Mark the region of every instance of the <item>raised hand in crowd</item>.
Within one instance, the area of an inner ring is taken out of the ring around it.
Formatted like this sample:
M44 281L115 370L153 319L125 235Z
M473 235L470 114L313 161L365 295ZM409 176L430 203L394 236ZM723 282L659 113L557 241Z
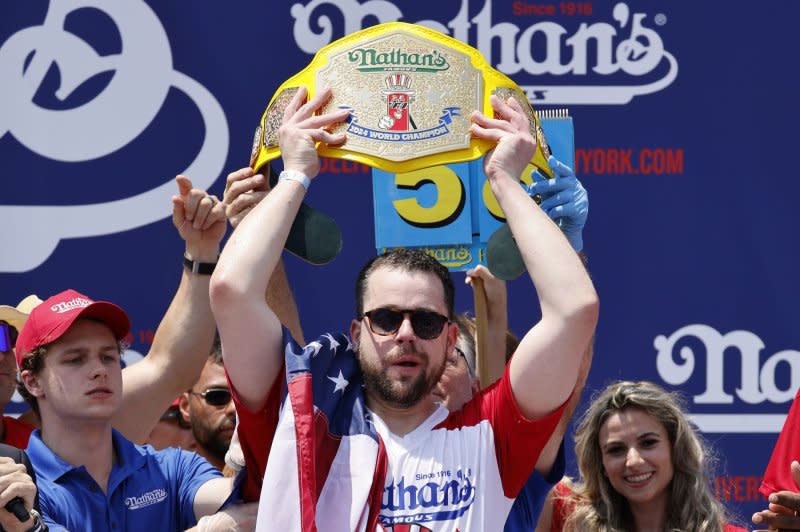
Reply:
M484 387L489 385L503 374L506 363L506 341L508 326L507 301L507 291L506 282L497 278L483 264L478 266L466 272L465 283L469 285L474 289L476 278L481 280L486 297L487 325L486 323L487 373L490 377L491 382L481 383Z
M757 525L769 527L765 529L760 529L754 532L764 532L778 530L800 530L800 463L794 460L791 464L791 473L798 490L794 491L786 490L776 492L769 495L769 504L768 509L757 512L752 516L752 522Z
M575 175L574 171L551 155L547 161L555 174L555 179L545 179L537 172L532 172L534 183L528 187L528 193L532 196L539 194L542 199L540 206L550 218L556 221L576 252L581 252L583 248L582 232L588 217L589 204L587 192Z
M186 242L186 251L189 258L202 261L215 262L219 251L219 245L226 229L225 222L225 208L216 197L201 189L192 188L192 182L187 176L179 175L175 179L178 186L178 194L172 197L173 209L173 223L182 239Z
M226 231L224 207L218 199L201 189L193 188L191 180L180 174L176 179L179 193L172 197L172 222L185 243L184 266L179 287L155 334L149 353L138 363L126 367L123 373L124 385L123 389L124 399L113 420L114 427L134 442L144 442L159 419L175 399L197 381L211 349L216 325L211 313L208 291L210 272L200 268L201 264L214 265L219 254L220 243ZM176 254L176 270L182 259ZM194 264L199 268L192 271Z
M223 201L226 216L231 225L235 229L239 223L267 194L269 190L269 176L254 172L252 168L246 167L229 174L227 178ZM269 172L269 166L267 166L267 173Z
M223 200L226 215L231 225L235 229L244 218L269 193L269 174L270 168L268 164L264 174L254 172L249 166L228 174ZM265 297L269 305L273 310L282 324L288 328L293 338L301 344L305 343L296 302L290 287L288 278L282 258L278 263L270 278Z

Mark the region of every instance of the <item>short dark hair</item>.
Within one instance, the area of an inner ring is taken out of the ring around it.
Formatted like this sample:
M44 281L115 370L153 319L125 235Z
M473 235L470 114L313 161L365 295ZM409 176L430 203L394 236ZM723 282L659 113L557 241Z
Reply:
M368 277L376 270L381 267L397 268L410 272L432 273L438 277L442 283L447 311L449 319L453 319L455 291L454 284L448 270L434 258L421 250L417 249L398 248L375 257L365 264L357 276L355 288L356 304L356 316L361 317L364 311L363 302Z
M31 354L22 360L22 363L18 370L17 381L17 388L19 393L35 413L37 417L41 418L37 398L32 395L27 389L21 377L22 371L27 370L32 371L30 372L37 376L44 366L44 361L48 346L39 346L34 349Z

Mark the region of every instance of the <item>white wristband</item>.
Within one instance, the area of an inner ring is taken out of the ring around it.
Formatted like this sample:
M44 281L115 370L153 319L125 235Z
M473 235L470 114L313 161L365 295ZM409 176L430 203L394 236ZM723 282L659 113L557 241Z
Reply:
M301 184L305 189L307 191L310 185L310 180L307 176L300 172L295 170L283 170L280 174L278 180L288 180L297 182Z

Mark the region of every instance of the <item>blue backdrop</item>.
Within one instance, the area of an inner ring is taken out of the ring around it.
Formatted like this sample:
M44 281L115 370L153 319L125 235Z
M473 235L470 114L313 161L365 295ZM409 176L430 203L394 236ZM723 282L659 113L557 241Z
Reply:
M593 391L616 378L647 379L685 392L692 412L723 460L714 487L742 517L765 505L755 492L778 430L800 380L799 336L793 302L799 292L794 235L800 222L795 203L800 187L792 176L793 125L798 119L797 29L800 4L787 0L712 2L559 2L542 0L332 1L165 2L78 0L4 0L0 12L0 302L15 304L30 292L45 297L68 286L120 303L134 320L131 359L144 352L180 278L182 246L168 218L175 174L184 172L220 196L228 172L248 164L253 129L277 85L306 65L316 49L343 35L375 23L396 20L424 23L478 46L493 65L522 85L536 107L569 106L576 125L576 171L591 195L591 209L585 239L590 268L603 302L589 387ZM308 202L332 215L342 227L345 243L341 256L327 267L313 267L291 257L286 260L307 335L344 328L353 314L352 280L359 265L374 252L371 179L359 166L332 161L311 189ZM522 333L538 318L532 285L523 277L510 287L511 326ZM459 283L458 309L471 307L471 293Z

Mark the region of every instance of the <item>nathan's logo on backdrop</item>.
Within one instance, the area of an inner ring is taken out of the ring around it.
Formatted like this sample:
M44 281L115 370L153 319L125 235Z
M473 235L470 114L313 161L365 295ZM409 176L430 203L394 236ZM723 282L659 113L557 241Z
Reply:
M164 103L171 86L179 89L193 101L204 121L205 137L195 159L183 168L150 168L152 172L170 175L185 173L193 177L195 186L208 188L223 168L229 144L228 126L223 110L212 94L195 80L173 69L170 44L163 26L151 8L142 0L111 2L100 0L61 0L50 2L42 24L19 29L0 45L0 138L8 133L30 151L42 157L65 163L90 161L110 155L132 142L151 124ZM0 226L14 229L0 232L0 249L15 251L0 254L0 272L25 272L38 266L46 260L61 239L94 236L129 230L164 218L175 187L171 180L153 189L142 191L128 198L88 205L0 205ZM121 49L118 53L99 55L96 45L65 29L67 18L88 8L102 12L114 25ZM114 72L106 86L91 99L66 110L41 107L34 99L52 65L58 68L60 83L54 97L63 102L86 81L103 72ZM58 177L79 181L86 170L85 164L72 176L70 166L65 165ZM23 176L7 176L21 182Z
M705 374L703 392L692 397L692 417L703 432L780 432L785 416L778 414L753 414L737 412L735 404L759 405L763 403L786 403L792 400L800 384L800 352L793 350L785 350L769 355L762 363L760 355L765 346L762 340L751 331L737 330L722 334L713 328L702 324L692 324L680 328L668 337L661 335L655 338L654 345L657 351L656 365L659 375L668 384L678 386L688 383L696 373ZM787 375L789 381L786 388L779 388L776 381L779 371ZM722 406L729 405L728 413L702 413L704 408L713 405L717 411ZM739 376L735 383L725 382L726 369L736 370L729 373ZM698 351L705 355L705 368L698 367Z
M524 28L507 21L494 23L492 0L485 0L482 6L475 0L461 0L460 8L449 21L421 20L417 22L477 47L494 67L514 78L532 101L542 104L628 104L634 97L657 92L669 86L677 78L678 66L676 58L666 50L662 37L653 26L666 23L665 15L635 12L624 2L617 3L610 13L593 13L610 19L583 22L572 31L554 20L536 22ZM362 29L376 20L380 23L408 19L396 4L383 0L349 1L327 0L314 0L291 5L290 13L294 20L293 34L298 47L306 53L312 54L335 39ZM341 34L335 36L329 15L331 9L338 9L343 16L344 26ZM527 73L531 82L545 76L560 80L549 84L525 84ZM370 57L376 61L390 60L376 54ZM367 61L367 54L360 58Z

